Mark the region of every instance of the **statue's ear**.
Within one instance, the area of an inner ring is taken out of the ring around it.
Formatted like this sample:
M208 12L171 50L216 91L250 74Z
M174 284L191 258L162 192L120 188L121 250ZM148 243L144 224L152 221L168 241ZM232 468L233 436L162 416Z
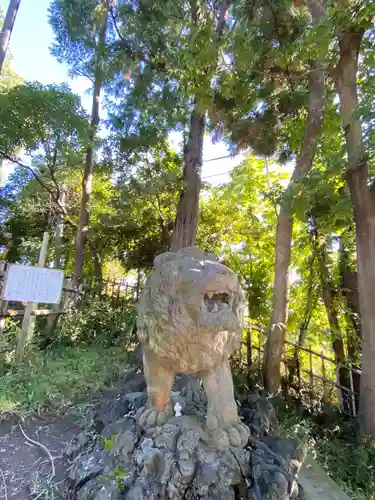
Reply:
M195 246L191 246L193 247L186 247L180 250L179 250L178 254L182 259L183 260L187 258L198 260L204 260L205 256L204 252L197 247Z
M157 256L156 256L153 262L154 268L157 268L167 262L174 260L176 257L176 253L172 252L166 252Z

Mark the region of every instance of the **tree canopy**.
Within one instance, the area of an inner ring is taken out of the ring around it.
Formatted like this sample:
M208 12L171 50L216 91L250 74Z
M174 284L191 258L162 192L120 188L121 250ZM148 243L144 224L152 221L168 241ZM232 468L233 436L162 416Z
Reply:
M0 244L7 261L34 263L43 231L55 234L58 224L65 226L60 245L66 274L78 273L80 279L103 278L104 266L140 276L151 271L154 256L171 248L177 249L181 241L196 241L203 250L213 252L238 273L245 291L248 327L259 333L260 349L266 348L266 384L271 393L279 390L282 378L281 361L284 340L313 343L332 354L340 365L362 365L360 419L364 434L375 435L375 418L371 409L375 401L366 394L375 394L375 373L371 360L375 355L375 311L374 306L375 252L373 243L375 115L374 2L293 0L241 1L155 1L52 0L48 16L55 37L50 52L60 62L68 64L71 76L85 76L92 84L92 106L90 117L68 86L19 81L8 60L0 80L0 160L8 160L15 168L2 190ZM201 178L204 137L215 143L225 143L230 154L245 153L244 159L229 173L227 181L215 186ZM181 138L181 147L174 150L169 139L172 132ZM350 381L340 369L337 381L346 388ZM194 232L190 239L175 238L178 232ZM50 262L60 250L50 247ZM188 229L182 221L195 219Z

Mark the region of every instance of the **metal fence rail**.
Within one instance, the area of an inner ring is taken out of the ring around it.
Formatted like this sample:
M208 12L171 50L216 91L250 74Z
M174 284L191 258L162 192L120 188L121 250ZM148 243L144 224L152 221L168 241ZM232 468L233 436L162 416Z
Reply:
M355 385L355 378L359 379L362 371L351 363L341 364L337 363L335 359L326 355L323 351L317 352L309 345L302 345L285 339L284 346L284 352L282 358L282 390L288 394L292 394L301 400L319 403L321 407L329 403L337 406L342 413L354 417L358 414L359 393ZM238 355L242 367L247 371L249 378L261 382L266 337L261 330L246 328L244 332L243 339ZM341 383L344 378L345 385Z
M342 413L355 417L358 412L360 370L351 363L344 364L338 364L334 358L326 355L322 348L321 352L314 351L310 345L302 345L285 339L282 360L282 390L302 400L325 405L329 403L337 406ZM35 316L52 316L51 321L55 318L85 304L93 298L100 298L104 300L110 300L115 307L121 307L121 304L138 301L141 289L140 284L129 285L124 278L113 280L93 280L83 282L73 288L71 278L65 278L61 300L59 305L50 307L44 304L39 304L38 308L31 313ZM242 371L247 371L249 379L261 382L266 336L261 329L248 326L244 329L243 340L237 356ZM3 301L0 305L0 335L4 327L5 317L17 317L22 318L25 314L25 305L20 303L10 303ZM6 263L0 262L0 292L6 271Z

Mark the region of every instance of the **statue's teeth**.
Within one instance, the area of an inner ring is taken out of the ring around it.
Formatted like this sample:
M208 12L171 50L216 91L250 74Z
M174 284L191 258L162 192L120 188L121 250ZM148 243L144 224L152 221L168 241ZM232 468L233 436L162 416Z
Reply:
M208 292L207 295L209 299L212 299L213 295L213 292Z
M215 302L212 308L212 312L217 312L219 309L217 302L216 304Z

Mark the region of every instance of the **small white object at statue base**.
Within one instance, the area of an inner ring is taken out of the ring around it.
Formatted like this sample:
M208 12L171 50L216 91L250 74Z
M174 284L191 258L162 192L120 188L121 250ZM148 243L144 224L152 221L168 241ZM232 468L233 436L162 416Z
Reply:
M176 402L175 406L174 404L174 409L175 415L176 417L180 417L181 415L181 410L182 408L179 402Z
M141 448L143 453L147 454L151 451L153 446L153 442L152 439L148 438L145 438L141 444Z

